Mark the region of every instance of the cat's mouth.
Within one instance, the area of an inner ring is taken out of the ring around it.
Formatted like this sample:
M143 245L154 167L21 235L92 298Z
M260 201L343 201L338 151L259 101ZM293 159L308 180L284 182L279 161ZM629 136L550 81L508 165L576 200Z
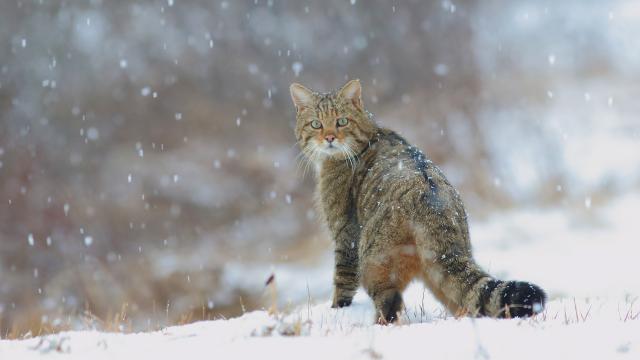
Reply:
M323 150L323 152L327 155L334 155L338 153L338 148L334 146L328 145Z
M342 148L342 144L339 144L335 142L331 142L333 143L326 143L325 147L324 145L324 150L329 153L332 154L336 154L334 153L340 152L341 148Z
M319 150L323 153L328 156L333 156L339 153L340 149L339 145L334 142L335 143L326 143L318 147L318 151Z
M316 146L316 150L325 156L330 157L340 156L340 155L345 153L346 144L340 142L334 141L330 143L329 142L319 143Z

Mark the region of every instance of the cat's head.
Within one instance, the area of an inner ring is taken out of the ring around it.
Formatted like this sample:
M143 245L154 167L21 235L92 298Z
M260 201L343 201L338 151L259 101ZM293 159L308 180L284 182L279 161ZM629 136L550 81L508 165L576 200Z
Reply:
M351 80L340 89L329 93L321 93L315 92L299 84L295 83L290 86L291 97L296 108L296 120L295 135L302 151L309 160L317 162L330 158L339 159L351 159L363 150L375 132L376 127L363 107L361 95L361 86L359 80Z

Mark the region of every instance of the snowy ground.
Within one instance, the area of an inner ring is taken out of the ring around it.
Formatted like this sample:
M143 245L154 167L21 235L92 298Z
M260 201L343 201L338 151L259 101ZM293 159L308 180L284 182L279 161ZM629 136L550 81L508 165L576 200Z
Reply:
M364 358L399 358L403 356L438 359L546 359L553 358L640 359L640 283L636 265L640 248L635 229L640 200L640 194L631 194L610 202L590 200L578 207L567 205L560 210L522 210L506 214L496 214L485 222L473 224L471 232L478 260L494 274L502 278L532 280L548 290L551 300L544 313L535 318L526 320L456 319L444 313L441 308L419 283L412 284L404 294L407 307L399 325L387 326L373 325L373 307L365 294L360 291L351 307L338 310L330 309L325 295L315 298L317 282L322 290L330 280L330 267L303 272L299 269L275 268L279 296L294 300L310 296L301 305L290 308L281 307L278 315L270 315L265 311L254 311L234 319L200 322L152 333L110 334L91 331L63 333L25 340L0 340L0 359L60 358L65 359L118 359L133 358L173 359L186 356L192 359L207 358L254 358L258 357L343 359ZM306 295L306 282L315 290Z
M530 320L455 319L432 315L432 309L426 308L424 316L416 303L409 307L402 325L391 326L369 325L374 315L369 301L361 295L350 309L330 311L328 303L302 309L279 321L262 310L248 313L239 318L197 323L179 327L171 327L159 332L124 335L93 332L71 332L22 341L1 341L0 353L1 359L61 358L68 359L176 359L187 355L190 359L239 358L303 358L312 359L399 358L405 355L414 357L438 359L517 359L581 358L610 359L618 357L632 359L640 356L640 319L623 321L628 307L622 299L594 300L587 304L582 301L557 300L551 302L545 316Z

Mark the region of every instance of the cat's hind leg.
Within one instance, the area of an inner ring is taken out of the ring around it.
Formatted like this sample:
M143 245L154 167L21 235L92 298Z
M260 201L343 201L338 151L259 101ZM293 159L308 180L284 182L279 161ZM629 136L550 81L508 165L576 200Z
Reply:
M386 213L380 216L386 220L382 227L374 220L363 228L361 240L361 260L360 265L361 283L374 302L376 310L376 322L383 324L395 322L403 308L402 292L411 280L421 273L421 263L417 255L415 244L410 232L404 226L399 214Z

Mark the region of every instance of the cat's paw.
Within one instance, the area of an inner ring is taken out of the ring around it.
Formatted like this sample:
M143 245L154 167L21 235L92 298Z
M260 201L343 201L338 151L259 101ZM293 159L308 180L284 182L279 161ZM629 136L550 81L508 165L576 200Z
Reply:
M350 306L352 302L352 299L338 299L333 301L332 308L340 308Z

